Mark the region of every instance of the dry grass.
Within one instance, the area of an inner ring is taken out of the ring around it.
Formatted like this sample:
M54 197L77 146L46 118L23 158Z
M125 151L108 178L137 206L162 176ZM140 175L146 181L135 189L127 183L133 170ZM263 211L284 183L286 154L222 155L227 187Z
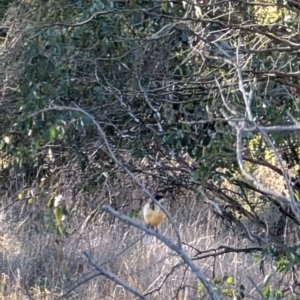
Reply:
M70 289L75 288L61 299L136 299L132 295L111 281L101 276L88 280L86 279L96 274L94 269L88 265L83 255L83 251L88 251L103 268L116 275L125 282L142 293L146 293L161 286L157 291L147 296L148 299L200 299L199 290L199 282L191 272L184 266L180 264L178 257L164 245L155 239L150 247L145 246L142 239L142 233L116 221L110 225L104 222L64 238L58 238L52 233L35 233L33 228L29 225L31 220L13 222L2 212L0 223L1 233L0 272L1 276L0 291L0 299L58 299ZM183 204L171 213L180 229L183 241L202 251L223 245L237 248L246 247L247 241L239 239L231 233L221 228L220 224L204 206L199 211L199 203L193 205L191 200L189 206ZM241 283L245 285L253 296L257 295L254 288L249 281L249 275L258 286L262 283L263 277L258 268L253 262L253 256L233 253L220 256L216 259L208 258L196 262L211 279L214 272L216 278L221 279L226 275L234 276L237 288ZM170 225L166 222L160 230L166 235L174 239L174 234ZM184 248L192 256L196 251L189 247ZM86 280L86 282L78 287L73 287ZM75 229L77 224L73 224Z

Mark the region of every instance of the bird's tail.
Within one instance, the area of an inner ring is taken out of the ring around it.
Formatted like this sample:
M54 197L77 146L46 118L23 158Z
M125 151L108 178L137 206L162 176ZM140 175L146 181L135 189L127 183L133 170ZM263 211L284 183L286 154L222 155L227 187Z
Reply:
M153 237L152 235L146 234L144 241L144 244L147 246L151 245Z
M151 244L154 236L152 235L146 234L144 241L144 244L148 246ZM157 232L158 232L158 228L156 227L150 226L152 225L147 225L148 228L153 229Z
M152 235L146 234L144 242L145 245L149 246L152 242L154 236ZM149 228L155 229L156 231L157 232L158 232L158 228L152 227L149 226Z

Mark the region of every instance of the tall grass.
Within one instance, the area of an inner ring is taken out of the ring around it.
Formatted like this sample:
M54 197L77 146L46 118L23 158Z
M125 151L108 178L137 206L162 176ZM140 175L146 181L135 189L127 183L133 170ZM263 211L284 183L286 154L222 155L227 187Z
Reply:
M34 229L29 218L17 222L9 217L2 211L0 222L1 239L0 256L0 299L60 299L124 299L135 299L135 297L113 282L101 276L96 276L96 271L88 264L83 255L83 251L90 253L100 266L117 276L126 283L140 292L146 294L148 299L206 299L196 278L171 250L154 238L151 246L145 246L143 240L143 233L116 220L111 225L103 221L82 230L78 230L66 237L58 237L52 233L41 232L37 233ZM248 242L238 237L231 231L224 229L220 221L204 206L200 210L184 204L172 210L172 214L181 234L183 241L190 246L184 246L185 251L194 256L200 251L226 246L239 248L247 246ZM242 284L246 287L246 291L254 297L258 297L257 291L249 279L253 280L257 286L261 286L264 277L255 263L252 256L248 254L229 253L215 258L211 257L196 261L208 277L214 277L220 281L226 276L233 276L237 288ZM167 221L160 229L162 233L171 238L175 238L171 225ZM266 272L273 272L270 263L265 266ZM73 221L72 228L80 228L79 224Z

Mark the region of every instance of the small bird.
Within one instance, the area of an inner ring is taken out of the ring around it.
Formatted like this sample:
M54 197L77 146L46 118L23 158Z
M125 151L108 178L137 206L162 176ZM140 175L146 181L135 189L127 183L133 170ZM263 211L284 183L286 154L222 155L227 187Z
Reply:
M158 205L152 200L150 202L146 203L144 207L143 208L143 216L145 224L150 228L155 229L158 231L158 226L163 222L166 217L165 213L164 213ZM151 243L153 236L147 234L145 242L148 246ZM164 197L156 195L155 198L161 204L167 200Z

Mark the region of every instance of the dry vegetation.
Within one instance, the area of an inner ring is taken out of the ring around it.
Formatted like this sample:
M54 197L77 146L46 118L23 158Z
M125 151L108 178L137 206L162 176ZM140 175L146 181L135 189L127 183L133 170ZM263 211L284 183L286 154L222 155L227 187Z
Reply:
M26 204L24 199L18 199L18 192L26 190L31 191L33 187L27 178L15 176L13 181L9 181L3 172L0 178L0 195L1 199L0 216L0 299L43 299L47 300L72 299L92 300L101 299L137 299L121 286L99 274L84 256L84 251L90 254L100 266L143 294L149 299L176 299L180 300L209 299L197 278L168 247L155 239L149 248L143 244L144 233L117 220L102 211L102 203L108 203L121 209L124 214L132 216L131 211L139 212L142 204L142 193L131 180L118 169L112 170L119 175L118 180L107 181L105 187L101 190L96 186L93 193L83 192L74 195L70 193L74 187L80 186L93 179L81 174L75 166L64 166L52 175L56 185L49 193L62 195L66 202L70 200L70 217L64 221L67 234L62 237L58 236L47 225L47 219L53 212L43 203ZM260 259L255 251L248 253L239 250L254 247L238 226L216 216L203 198L197 200L194 193L181 189L177 196L175 191L167 208L178 228L184 244L184 249L209 278L214 278L216 286L221 287L223 291L222 299L232 299L235 290L238 295L240 285L244 285L248 299L262 299L261 293L266 275L272 275L272 284L278 288L288 288L291 280L291 272L279 276L274 270L272 258L264 259L264 266L259 267ZM4 123L8 126L13 122L12 112L20 94L18 89L19 83L22 79L23 65L18 63L17 57L21 56L22 36L25 29L32 25L24 19L21 23L9 17L4 25L8 28L7 38L0 44L0 86L1 90L0 113ZM260 166L252 170L255 177L273 191L280 193L285 192L284 179L268 168ZM260 212L261 219L265 222L267 230L263 230L245 219L241 219L256 236L267 235L268 228L277 222L278 207L262 204ZM284 234L286 245L299 244L299 236L295 224L288 219ZM148 174L138 176L153 193L159 188L153 182L153 178ZM175 235L170 222L166 221L159 230L166 236L175 240ZM235 187L228 182L223 187L227 188L227 194L238 203ZM256 192L249 192L248 197L254 204L259 200ZM233 277L233 284L223 283L225 276ZM1 169L7 165L6 157L1 157ZM135 161L132 165L143 170L147 164L134 165ZM7 130L6 126L0 126L0 135ZM175 170L177 165L170 163ZM68 177L69 167L72 176ZM223 251L228 253L218 255Z
M91 253L95 260L108 271L114 274L134 288L146 294L152 292L147 299L201 299L199 291L199 283L194 276L165 245L154 239L153 243L149 248L143 244L143 235L140 231L128 227L116 220L113 224L109 225L105 222L100 222L96 225L62 238L44 232L36 233L29 218L24 221L14 221L2 210L1 221L1 299L136 299L121 287L100 275L96 276L96 272L87 262L83 255L83 250ZM184 205L171 213L179 227L183 241L188 244L185 248L192 257L197 253L192 247L201 251L216 249L221 246L236 248L247 246L247 241L239 237L229 230L221 229L221 222L204 206L200 212L190 205ZM214 274L220 281L226 275L234 277L237 288L241 284L250 287L252 297L257 297L255 287L251 286L250 277L259 286L264 277L255 263L251 254L228 253L216 258L210 257L199 260L197 263L210 278ZM172 228L167 222L161 227L162 234L172 238ZM271 264L266 264L265 272L272 272ZM74 228L81 226L75 222ZM101 220L101 213L96 218ZM67 295L61 296L70 291Z

